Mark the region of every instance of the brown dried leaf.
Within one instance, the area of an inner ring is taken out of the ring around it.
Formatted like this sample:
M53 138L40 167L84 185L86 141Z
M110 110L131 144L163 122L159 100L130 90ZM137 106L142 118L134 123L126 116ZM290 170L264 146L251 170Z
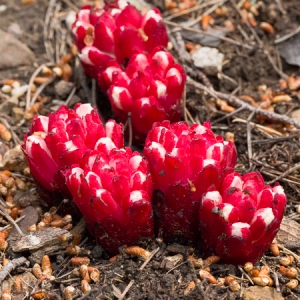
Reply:
M276 238L278 243L281 244L288 244L299 243L300 224L297 222L288 218L284 217L281 224L280 229L277 234Z

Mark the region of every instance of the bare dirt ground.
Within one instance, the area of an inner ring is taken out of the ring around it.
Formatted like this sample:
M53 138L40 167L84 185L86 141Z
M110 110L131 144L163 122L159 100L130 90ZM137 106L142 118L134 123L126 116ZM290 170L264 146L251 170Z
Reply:
M118 257L113 258L95 243L78 220L73 220L73 228L70 234L63 233L65 238L59 245L51 237L62 236L49 230L46 244L23 246L19 245L20 236L15 229L8 234L9 245L0 255L2 266L9 259L9 268L3 267L0 276L2 299L6 299L6 293L15 299L182 299L300 299L300 287L290 288L285 285L291 280L280 272L280 259L292 255L295 259L290 265L300 271L299 243L297 239L299 232L298 223L290 221L299 219L300 163L300 83L295 87L300 66L289 64L280 55L284 46L295 51L287 52L287 60L300 57L299 44L297 49L297 29L300 25L300 8L297 0L251 1L252 9L234 1L199 1L197 10L174 17L177 10L167 9L162 1L157 0L150 4L160 7L169 29L172 51L178 61L185 66L188 76L185 101L185 120L192 122L211 121L215 133L234 139L238 153L237 171L242 173L259 170L267 183L280 182L286 191L288 202L285 224L278 239L281 248L280 256L276 257L268 250L256 267L260 270L265 264L271 268L272 286L263 287L252 282L241 267L216 263L210 265L210 273L218 279L232 274L241 287L236 291L223 284L211 284L209 279L200 280L198 267L187 258L193 252L195 257L203 258L199 246L194 249L187 245L167 244L160 240L142 241L139 246L152 252L151 259L144 264L143 259L125 253L125 247ZM0 190L1 198L2 226L10 225L11 221L3 211L8 211L24 232L42 219L41 214L50 210L41 207L33 191L35 185L26 171L26 164L16 146L21 143L34 114L46 114L57 109L62 104L73 105L79 101L97 104L101 115L105 120L114 117L109 106L90 79L85 77L80 67L78 58L66 56L72 47L72 38L67 26L68 14L82 5L82 1L53 0L49 1L41 0L32 1L2 0L0 4L0 26L3 45L7 42L6 32L20 43L7 48L0 48L0 86L11 86L16 80L22 85L37 86L33 93L14 96L8 91L0 91L0 121L12 134L12 139L8 141L2 133L0 141L1 170L10 170L17 190L13 200ZM214 24L210 25L215 31L208 31L214 47L224 54L222 73L209 75L195 67L190 55L200 45L205 46L202 33L197 29L183 28L189 26L182 22L190 18L205 27L202 20L208 13L214 18ZM91 290L85 293L81 286L82 275L77 264L70 262L71 256L65 248L72 238L71 234L81 238L77 255L90 258L90 265L100 270L100 281L90 283ZM32 275L32 268L46 254L50 256L54 280L41 280ZM63 80L57 76L53 76L40 66L46 65L51 69L61 62L63 57L71 68L65 72ZM191 1L170 1L186 9L191 5ZM272 25L274 32L264 28L262 21ZM223 15L215 9L223 7L227 12ZM68 296L68 286L74 287L74 291Z

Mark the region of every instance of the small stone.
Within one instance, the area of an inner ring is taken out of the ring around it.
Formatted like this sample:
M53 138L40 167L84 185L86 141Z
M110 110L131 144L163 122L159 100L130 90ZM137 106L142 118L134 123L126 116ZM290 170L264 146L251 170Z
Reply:
M23 119L24 115L24 109L23 109L19 107L14 107L12 110L12 117L17 121L21 121Z
M20 147L21 146L16 146L16 147L7 151L3 157L3 159L0 163L0 170L9 169L7 170L14 171L21 171L25 169L28 165L27 161Z
M292 111L291 116L291 118L297 121L300 121L300 109L295 109L297 110Z
M10 93L12 89L13 88L9 85L3 85L1 89L2 92L5 93Z
M245 289L243 295L243 299L246 300L284 300L284 299L281 294L282 293L278 293L275 288L269 287L262 287L256 286L252 286L250 287Z
M58 96L62 99L66 99L67 97L70 93L74 86L74 83L65 81L64 80L60 80L56 85L55 83L55 90Z
M195 51L191 57L194 62L195 66L201 68L208 75L217 75L217 73L222 71L222 63L224 55L217 50L219 49L207 47L201 47L201 48Z
M17 87L12 90L11 92L12 96L18 98L24 95L27 91L29 86L27 85L24 85Z
M15 97L11 97L0 104L0 109L1 113L6 115L10 115L13 107L17 107L18 105L18 99Z
M91 255L94 256L92 257L96 259L101 257L103 253L104 249L99 245L98 245L96 246L92 249Z
M77 103L81 102L81 98L79 96L75 95L73 95L70 100L68 104L69 107L72 107Z
M16 37L17 38L23 37L22 36L22 31L20 25L17 23L12 23L8 28L7 30L8 32L9 33Z
M34 59L34 55L32 51L24 44L18 40L12 35L1 30L0 31L0 41L1 39L0 48L1 57L0 64L0 70L17 67L25 65L30 65Z

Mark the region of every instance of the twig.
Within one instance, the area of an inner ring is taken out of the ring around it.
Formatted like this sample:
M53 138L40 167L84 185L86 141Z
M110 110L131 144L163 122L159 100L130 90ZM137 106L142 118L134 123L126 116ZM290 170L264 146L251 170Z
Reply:
M290 33L279 38L274 41L274 44L277 44L283 42L299 33L300 31L300 26L298 27L293 31Z
M211 32L204 31L199 29L193 28L186 26L180 25L174 22L164 20L164 23L168 25L176 27L189 31L202 34L204 35L211 36L230 43L243 47L252 50L253 48L253 47L246 44L241 43L230 38L225 37L223 36L219 36Z
M245 275L252 285L254 285L254 283L248 274L244 271L242 267L238 266L239 270L241 271L243 275Z
M272 274L273 276L276 289L276 290L279 294L281 292L280 288L279 281L277 274L274 270L271 269Z
M255 114L255 110L251 112L251 113L247 119L247 145L248 151L249 167L251 170L252 166L252 160L251 162L252 156L252 151L251 134L251 127L253 123L251 122L250 122L254 115Z
M234 0L229 1L231 2L231 3L238 13L249 29L255 38L261 48L263 45L263 44L261 40L258 36L256 32L253 28L249 23L247 19L242 13L240 9L236 4Z
M52 76L49 80L40 85L36 91L35 92L30 102L30 106L32 106L34 104L38 97L42 92L46 86L47 86L55 80L56 76Z
M223 116L211 122L211 125L213 125L220 122L221 121L230 117L245 109L244 107L240 107L234 111Z
M145 267L153 257L159 250L160 249L159 247L157 248L156 249L152 251L150 255L147 259L142 265L139 269L139 270L143 270Z
M294 171L298 170L299 168L300 170L300 163L296 164L295 166L284 172L283 173L272 180L266 183L269 185L272 184L277 181L281 179Z
M10 216L4 209L3 211L0 207L0 214L5 217L6 217L6 218L16 229L21 236L24 236L24 234L18 225Z
M264 53L267 57L269 61L273 67L274 69L278 74L279 75L284 79L287 80L289 78L288 75L287 75L280 70L276 65L269 52L267 51L269 50L264 50Z
M282 3L281 2L281 0L275 0L276 4L277 2L278 7L282 14L286 14L285 8L284 10Z
M183 95L182 108L183 106L183 113L185 122L188 122L187 115L186 100L186 86L185 84Z
M73 88L65 102L65 105L68 106L71 100L75 93L77 88L75 87L73 87Z
M189 23L189 26L193 26L201 21L204 15L208 15L212 13L215 9L221 5L222 5L227 1L229 0L225 0L215 4L203 13L198 17L193 20Z
M230 95L215 91L213 88L209 88L187 76L187 84L192 85L197 88L205 91L212 96L216 98L219 98L225 100L234 105L238 107L243 107L248 110L253 112L256 108L251 105L232 95ZM256 114L264 116L272 120L280 122L285 124L289 124L294 126L298 128L300 128L300 122L294 119L292 119L285 115L281 115L276 113L269 112L265 110L259 108L256 110Z
M30 99L31 89L34 82L34 80L36 77L44 67L49 67L54 66L54 63L47 63L39 66L32 75L29 82L28 87L27 93L26 96L26 110L30 108L31 101Z
M188 14L188 13L196 11L208 6L211 5L221 2L224 2L221 0L215 0L211 1L205 1L205 3L200 4L188 9L186 9L184 10L171 15L165 18L166 20L170 20L180 16Z
M280 244L278 244L278 247L288 253L294 256L295 259L299 262L300 262L300 257L296 254L282 245Z
M21 258L14 259L8 262L8 264L4 266L0 272L0 284L2 284L2 283L8 274L9 274L15 269L28 261L27 260L25 257L19 257Z
M13 225L10 224L5 226L1 228L0 227L0 232L5 230L11 227ZM19 218L16 220L14 221L17 223L24 219L26 217L24 214L23 216Z
M249 122L251 124L250 125L256 126L259 129L266 131L268 131L268 133L275 134L281 136L282 136L282 133L272 128L266 127L262 125L257 124L253 122ZM248 121L247 121L243 119L237 118L233 120L233 122L248 123L248 122Z
M129 284L127 286L123 292L120 296L119 298L118 296L118 300L120 300L124 299L124 298L131 287L134 283L134 280L131 280Z
M2 118L0 118L1 121L6 128L11 132L13 140L15 144L16 145L21 143L21 141L14 131L9 124L6 119Z
M70 1L68 0L61 0L66 4L70 7L70 8L76 12L79 12L79 8Z

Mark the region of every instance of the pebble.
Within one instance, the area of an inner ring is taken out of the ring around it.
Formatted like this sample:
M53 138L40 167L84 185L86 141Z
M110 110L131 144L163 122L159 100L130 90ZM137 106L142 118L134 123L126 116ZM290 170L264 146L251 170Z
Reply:
M1 39L0 48L1 57L0 64L0 70L2 70L31 64L35 57L33 53L25 44L21 42L12 35L1 30L0 31L0 41Z
M67 97L70 93L74 86L74 83L65 81L64 80L60 80L59 82L55 84L55 90L58 96L62 99L66 99Z
M10 98L6 100L0 104L0 109L1 113L6 115L10 115L11 112L13 107L19 106L18 105L18 99L15 97L10 97Z
M15 120L19 122L20 121L23 119L24 115L24 109L23 109L19 107L13 107L12 112L12 116Z
M195 66L200 68L208 75L217 75L217 73L222 71L222 64L224 56L223 54L218 51L219 50L215 48L205 47L201 47L201 48L195 51L191 57L194 62Z

